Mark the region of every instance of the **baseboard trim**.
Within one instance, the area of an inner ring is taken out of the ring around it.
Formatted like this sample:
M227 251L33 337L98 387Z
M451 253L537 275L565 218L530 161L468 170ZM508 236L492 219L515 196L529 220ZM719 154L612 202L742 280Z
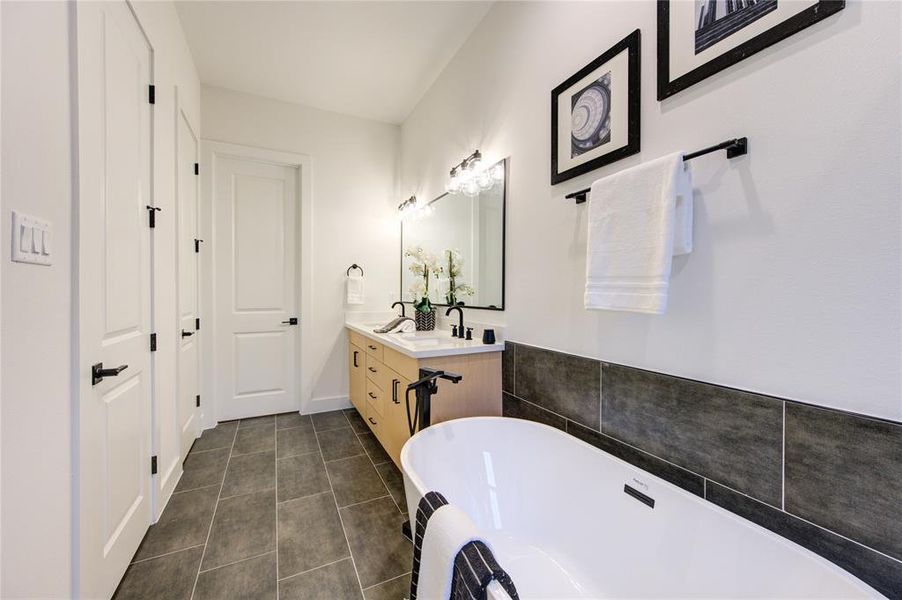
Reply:
M347 395L316 398L312 398L307 405L301 412L304 414L311 414L343 409L350 408L352 405Z

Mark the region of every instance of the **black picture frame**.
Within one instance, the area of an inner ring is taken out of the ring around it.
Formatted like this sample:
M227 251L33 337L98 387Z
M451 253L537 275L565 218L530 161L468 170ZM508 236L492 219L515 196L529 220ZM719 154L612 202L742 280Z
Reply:
M641 32L637 29L631 33L559 85L551 93L551 184L554 185L640 152L640 101L641 85L640 56ZM627 144L586 162L561 172L558 169L558 99L561 94L579 81L624 51L628 51L628 61Z
M819 0L818 3L800 12L741 44L723 53L674 80L670 79L670 0L658 0L657 7L657 100L662 101L772 45L842 10L845 6L845 0Z

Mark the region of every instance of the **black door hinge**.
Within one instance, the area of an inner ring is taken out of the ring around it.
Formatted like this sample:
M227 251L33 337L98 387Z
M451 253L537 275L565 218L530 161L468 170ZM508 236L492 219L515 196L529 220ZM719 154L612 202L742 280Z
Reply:
M199 407L200 407L200 395L196 395L196 406Z
M199 331L201 327L201 322L200 318L196 318L195 329L195 331Z
M155 86L153 85L149 85L148 99L150 104L155 104Z
M200 243L201 243L205 240L199 239L195 239L194 242L195 248L195 252L198 253L199 253L200 247Z
M157 474L158 470L157 463L157 456L155 455L151 457L151 473L152 475Z
M194 173L195 175L199 175L199 163L194 163Z
M148 205L147 204L146 208L149 212L149 228L155 228L155 216L156 212L160 211L163 209Z
M157 334L155 333L151 333L150 336L150 351L154 353L157 349Z

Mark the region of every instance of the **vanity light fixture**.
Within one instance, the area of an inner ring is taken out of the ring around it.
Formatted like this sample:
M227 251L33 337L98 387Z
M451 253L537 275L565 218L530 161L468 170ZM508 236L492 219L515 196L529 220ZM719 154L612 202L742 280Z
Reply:
M398 208L400 220L404 221L411 220L418 220L432 214L433 208L427 204L423 205L417 200L416 196L412 196L400 204Z
M449 193L461 193L469 197L475 197L482 191L490 189L497 183L503 180L504 176L503 168L500 164L490 168L485 168L480 150L475 150L472 154L465 158L451 169L449 178L444 189Z

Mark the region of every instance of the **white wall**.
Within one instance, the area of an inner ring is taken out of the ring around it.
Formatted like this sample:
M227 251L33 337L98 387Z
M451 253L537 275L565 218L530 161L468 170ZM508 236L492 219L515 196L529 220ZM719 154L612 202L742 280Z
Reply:
M900 4L895 2L850 2L842 12L659 104L655 98L655 2L497 3L402 126L402 195L437 196L450 167L478 147L488 162L510 155L507 231L507 338L600 359L902 421L902 334L900 328L900 143ZM668 313L662 317L585 311L582 305L585 266L586 208L563 199L564 194L587 187L596 178L676 150L694 150L742 134L750 139L750 155L728 163L722 153L692 162L696 189L695 252L675 262ZM636 28L642 29L642 153L552 188L549 183L550 90Z
M72 503L73 426L72 363L74 236L77 231L73 201L73 121L77 113L72 99L76 75L74 45L75 5L61 2L2 2L2 10L2 227L2 308L0 349L3 398L0 402L2 455L2 543L0 549L1 597L67 598L72 596L74 515ZM199 126L199 81L171 2L137 2L132 5L153 47L157 97L154 112L154 202L164 208L163 223L174 213L174 92L177 85L182 105ZM53 267L39 267L9 262L10 209L18 209L52 221L54 234ZM157 228L155 262L158 284L154 316L159 324L175 319L174 275L175 271L174 229ZM162 339L155 359L157 403L164 406L174 402L175 338L170 330ZM161 459L165 465L165 454L173 450L162 448ZM166 498L159 498L158 511Z
M216 88L203 87L202 96L202 137L206 139L308 155L312 157L313 235L312 314L300 315L302 335L309 336L311 352L303 357L301 368L309 371L312 391L311 398L302 398L302 411L317 411L347 403L347 352L343 327L346 307L357 311L385 311L398 294L399 223L397 219L397 161L400 131L398 126L343 115ZM345 307L344 300L345 271L354 262L365 269L367 301L363 306Z
M71 569L71 445L72 275L72 160L70 54L69 8L65 2L3 2L0 6L2 66L0 70L0 137L2 141L2 223L0 227L0 273L2 280L0 352L2 376L0 420L2 446L0 472L2 499L0 547L0 597L69 597ZM54 240L53 266L46 267L10 262L11 208L52 221Z

